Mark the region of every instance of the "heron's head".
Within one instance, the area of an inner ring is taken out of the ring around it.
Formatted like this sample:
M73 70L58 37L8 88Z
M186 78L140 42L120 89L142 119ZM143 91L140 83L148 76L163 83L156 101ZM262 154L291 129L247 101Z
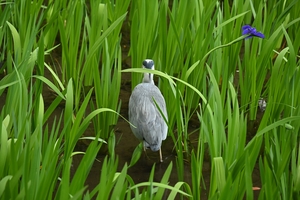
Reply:
M145 59L143 62L143 68L151 69L154 70L154 61L150 59Z
M154 61L150 59L146 59L143 61L143 65L142 67L147 69L151 69L154 70ZM150 83L154 84L153 78L153 74L147 73L145 73L144 76L143 82L146 83Z

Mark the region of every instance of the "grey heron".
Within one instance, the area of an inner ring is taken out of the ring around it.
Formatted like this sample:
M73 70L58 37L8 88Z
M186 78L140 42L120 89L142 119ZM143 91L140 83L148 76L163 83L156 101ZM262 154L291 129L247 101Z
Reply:
M141 141L143 141L144 150L149 147L153 151L158 151L159 149L160 161L163 162L162 157L161 148L162 140L165 140L167 135L168 127L157 107L158 106L162 112L166 119L168 120L165 100L161 92L158 87L154 83L153 78L153 74L149 73L144 73L143 82L137 85L134 89L130 97L129 102L129 122L136 127L130 126L132 131L137 138ZM143 60L143 68L151 69L154 70L154 61L150 59Z

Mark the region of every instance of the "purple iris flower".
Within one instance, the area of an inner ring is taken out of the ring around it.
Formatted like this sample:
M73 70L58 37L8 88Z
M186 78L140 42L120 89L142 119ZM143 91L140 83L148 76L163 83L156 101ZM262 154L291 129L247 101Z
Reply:
M260 32L257 31L256 28L252 27L249 25L244 25L242 28L242 34L245 35L249 35L249 36L245 38L247 39L253 37L253 36L261 38L265 38L264 34Z

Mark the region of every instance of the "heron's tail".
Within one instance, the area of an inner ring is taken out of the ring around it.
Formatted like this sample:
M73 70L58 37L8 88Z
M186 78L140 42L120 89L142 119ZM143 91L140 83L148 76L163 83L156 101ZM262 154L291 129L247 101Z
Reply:
M149 148L153 151L155 152L159 150L161 148L161 144L150 144L146 141L144 139L144 147Z

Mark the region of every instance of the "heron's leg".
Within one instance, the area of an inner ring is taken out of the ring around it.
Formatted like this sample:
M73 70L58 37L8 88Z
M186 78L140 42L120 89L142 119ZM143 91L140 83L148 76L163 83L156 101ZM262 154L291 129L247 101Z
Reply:
M160 158L160 162L163 162L162 156L162 152L160 147L159 152Z
M144 146L144 154L146 158L146 159L150 160L150 159L147 154L146 150L146 146L144 142L143 148Z

